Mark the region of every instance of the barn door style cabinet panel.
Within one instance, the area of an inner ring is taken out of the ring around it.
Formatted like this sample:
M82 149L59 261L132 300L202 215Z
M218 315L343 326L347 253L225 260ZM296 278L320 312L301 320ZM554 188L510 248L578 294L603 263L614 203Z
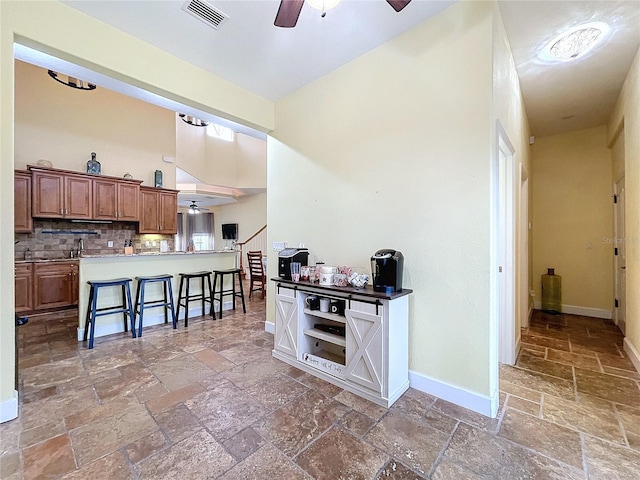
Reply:
M361 289L323 286L306 282L293 282L281 279L273 279L276 283L274 357L387 408L408 389L408 295L413 292L407 289L391 294L375 292L370 288ZM319 298L329 299L331 306L329 313L317 309Z

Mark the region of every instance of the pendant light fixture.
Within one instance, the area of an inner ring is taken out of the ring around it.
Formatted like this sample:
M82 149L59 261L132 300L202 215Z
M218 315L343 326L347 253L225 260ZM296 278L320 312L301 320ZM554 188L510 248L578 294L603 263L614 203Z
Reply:
M209 122L205 121L193 116L187 115L183 113L178 113L179 117L186 123L193 126L200 127L207 127L209 124Z
M96 85L68 75L63 75L56 72L52 70L48 70L49 76L58 82L70 87L81 90L92 90L96 89Z

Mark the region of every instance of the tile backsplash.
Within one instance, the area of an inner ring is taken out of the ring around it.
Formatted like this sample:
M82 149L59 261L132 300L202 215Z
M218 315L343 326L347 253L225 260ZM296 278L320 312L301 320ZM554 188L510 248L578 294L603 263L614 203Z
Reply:
M174 235L142 234L136 233L136 223L115 222L111 223L81 223L59 220L42 220L34 219L34 228L32 233L15 233L15 260L22 260L29 257L33 259L46 259L69 258L72 250L77 249L79 239L83 239L85 254L123 254L125 243L132 239L135 253L160 252L160 240L167 240L170 252L174 250ZM113 247L108 246L109 241L113 241Z

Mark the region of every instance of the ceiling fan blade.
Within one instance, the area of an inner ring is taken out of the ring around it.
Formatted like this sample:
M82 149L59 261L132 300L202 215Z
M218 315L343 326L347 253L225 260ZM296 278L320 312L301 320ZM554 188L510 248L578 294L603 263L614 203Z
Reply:
M410 3L411 0L387 0L387 1L392 7L396 12L399 12Z
M299 17L304 1L305 0L281 0L280 4L274 23L275 26L281 27L290 28L295 26Z

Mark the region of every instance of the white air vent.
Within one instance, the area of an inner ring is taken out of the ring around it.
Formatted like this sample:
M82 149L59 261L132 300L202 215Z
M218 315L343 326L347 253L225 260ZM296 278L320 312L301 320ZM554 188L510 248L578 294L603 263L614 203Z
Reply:
M228 15L225 14L208 3L202 0L187 0L181 9L215 29L219 29L221 25L229 19Z

